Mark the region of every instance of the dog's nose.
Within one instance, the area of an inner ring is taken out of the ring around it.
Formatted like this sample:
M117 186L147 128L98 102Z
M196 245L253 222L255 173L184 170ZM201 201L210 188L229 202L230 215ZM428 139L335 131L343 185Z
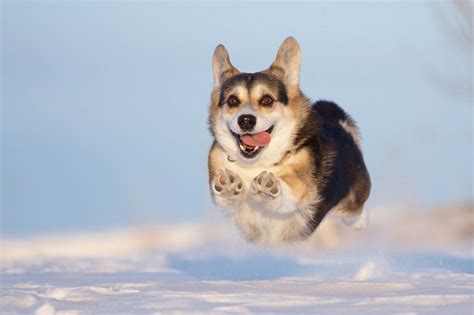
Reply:
M257 118L253 115L246 114L244 115L239 116L238 121L238 123L240 127L243 131L250 131L255 127Z

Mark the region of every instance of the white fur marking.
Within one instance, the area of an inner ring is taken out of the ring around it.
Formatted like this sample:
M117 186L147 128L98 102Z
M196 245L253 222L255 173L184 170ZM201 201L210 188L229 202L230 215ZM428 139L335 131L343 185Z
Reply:
M361 138L360 133L357 127L354 125L345 120L340 120L339 123L344 130L350 134L351 134L359 149L361 149Z

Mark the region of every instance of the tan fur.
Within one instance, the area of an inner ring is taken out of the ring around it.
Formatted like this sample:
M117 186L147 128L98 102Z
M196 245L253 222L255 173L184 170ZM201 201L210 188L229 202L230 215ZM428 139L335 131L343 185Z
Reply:
M314 180L312 175L314 170L312 158L305 148L291 158L292 163L288 165L283 164L278 171L277 174L292 190L295 198L299 203L308 204L313 199L317 192L316 191Z

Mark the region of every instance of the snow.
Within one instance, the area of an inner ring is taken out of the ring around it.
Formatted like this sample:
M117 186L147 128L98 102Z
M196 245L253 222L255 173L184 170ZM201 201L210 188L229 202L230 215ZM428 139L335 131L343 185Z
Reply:
M285 314L303 313L336 314L350 311L355 314L472 314L474 307L474 270L472 252L472 238L473 226L472 209L470 205L416 212L416 221L425 223L415 229L414 215L409 208L373 209L370 226L362 231L351 230L334 217L327 218L312 240L289 247L268 249L245 243L231 225L221 218L210 218L199 222L184 224L160 224L89 233L47 235L22 238L3 238L0 264L1 286L0 309L2 314L23 314L171 313L226 314L280 313Z

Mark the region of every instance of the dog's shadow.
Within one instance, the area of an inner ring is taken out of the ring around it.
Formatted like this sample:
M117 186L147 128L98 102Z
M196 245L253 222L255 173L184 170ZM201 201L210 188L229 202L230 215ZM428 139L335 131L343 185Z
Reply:
M296 276L307 274L311 268L301 265L293 261L267 256L262 255L236 259L227 257L215 257L199 260L189 260L176 256L171 256L168 261L172 268L177 269L192 277L199 279L214 280L233 280L237 281L254 280L264 280L275 279L283 277Z

